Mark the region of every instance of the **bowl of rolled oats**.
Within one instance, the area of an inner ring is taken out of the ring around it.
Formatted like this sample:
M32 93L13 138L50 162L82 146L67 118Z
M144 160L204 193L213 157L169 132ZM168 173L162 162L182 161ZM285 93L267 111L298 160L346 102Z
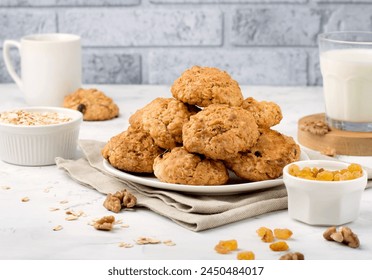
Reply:
M71 158L75 157L80 127L82 120L82 115L79 111L64 108L54 107L29 107L20 109L11 110L0 113L0 159L8 163L27 166L33 166L54 165L56 157Z
M291 163L284 167L283 172L283 180L288 193L288 209L290 217L308 224L315 225L339 225L351 222L358 218L362 194L367 184L367 173L359 164L325 160L308 160Z

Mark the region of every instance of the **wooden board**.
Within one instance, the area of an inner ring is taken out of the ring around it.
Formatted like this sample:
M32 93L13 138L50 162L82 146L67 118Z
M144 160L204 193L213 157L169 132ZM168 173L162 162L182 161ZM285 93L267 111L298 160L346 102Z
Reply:
M325 114L317 114L306 116L300 119L298 123L298 140L300 144L311 149L323 152L330 149L334 149L336 154L342 155L363 156L372 156L372 132L354 132L338 130L332 128L331 131L324 135L318 135L305 131L301 130L301 126L308 122L325 120Z

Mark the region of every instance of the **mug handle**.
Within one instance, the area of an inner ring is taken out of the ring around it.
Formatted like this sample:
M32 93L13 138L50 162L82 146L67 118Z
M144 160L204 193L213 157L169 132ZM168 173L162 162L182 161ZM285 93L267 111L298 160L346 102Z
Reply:
M5 40L3 44L3 56L6 68L12 78L18 86L22 89L23 84L21 79L18 75L14 69L13 63L12 62L10 58L10 48L13 46L17 48L19 52L21 47L19 42L11 40Z

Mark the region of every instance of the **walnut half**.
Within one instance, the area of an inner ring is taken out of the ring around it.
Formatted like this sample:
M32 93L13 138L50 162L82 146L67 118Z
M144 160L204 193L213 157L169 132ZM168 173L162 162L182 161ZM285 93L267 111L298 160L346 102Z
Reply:
M109 231L113 228L113 225L115 221L115 217L113 216L105 216L95 222L94 224L94 228L98 230L102 230Z
M120 212L121 208L121 202L119 198L114 195L113 195L109 193L106 198L103 204L104 207L110 211L117 213Z
M136 197L125 189L119 192L118 190L115 194L108 194L105 201L104 200L103 206L110 211L117 213L123 208L131 208L135 206L137 202L137 201Z
M330 131L330 129L325 121L321 120L317 120L319 121L310 121L306 122L300 126L300 128L303 132L304 131L317 135L322 136L326 134Z
M298 252L293 252L295 253L288 253L280 257L279 260L304 260L304 255L302 253Z
M352 248L358 248L360 244L359 238L358 238L356 234L352 232L352 230L348 227L341 227L340 230L343 236L343 240L342 242Z
M352 248L357 248L360 246L360 242L358 236L354 233L352 231L349 227L340 227L338 231L337 232L335 227L329 227L323 234L323 236L326 240L331 241L336 241L336 242L344 244Z

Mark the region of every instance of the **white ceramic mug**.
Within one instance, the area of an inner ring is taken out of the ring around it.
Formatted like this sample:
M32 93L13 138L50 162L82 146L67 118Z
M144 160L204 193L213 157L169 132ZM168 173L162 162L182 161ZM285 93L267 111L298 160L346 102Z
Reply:
M25 96L25 100L29 105L42 106L62 106L64 97L73 92L81 86L82 67L81 64L81 41L79 36L71 34L52 33L54 34L38 34L26 36L21 38L20 42L11 40L5 40L3 46L3 54L5 65L10 75L21 90ZM11 47L17 47L20 53L21 77L18 76L11 61L9 52Z

